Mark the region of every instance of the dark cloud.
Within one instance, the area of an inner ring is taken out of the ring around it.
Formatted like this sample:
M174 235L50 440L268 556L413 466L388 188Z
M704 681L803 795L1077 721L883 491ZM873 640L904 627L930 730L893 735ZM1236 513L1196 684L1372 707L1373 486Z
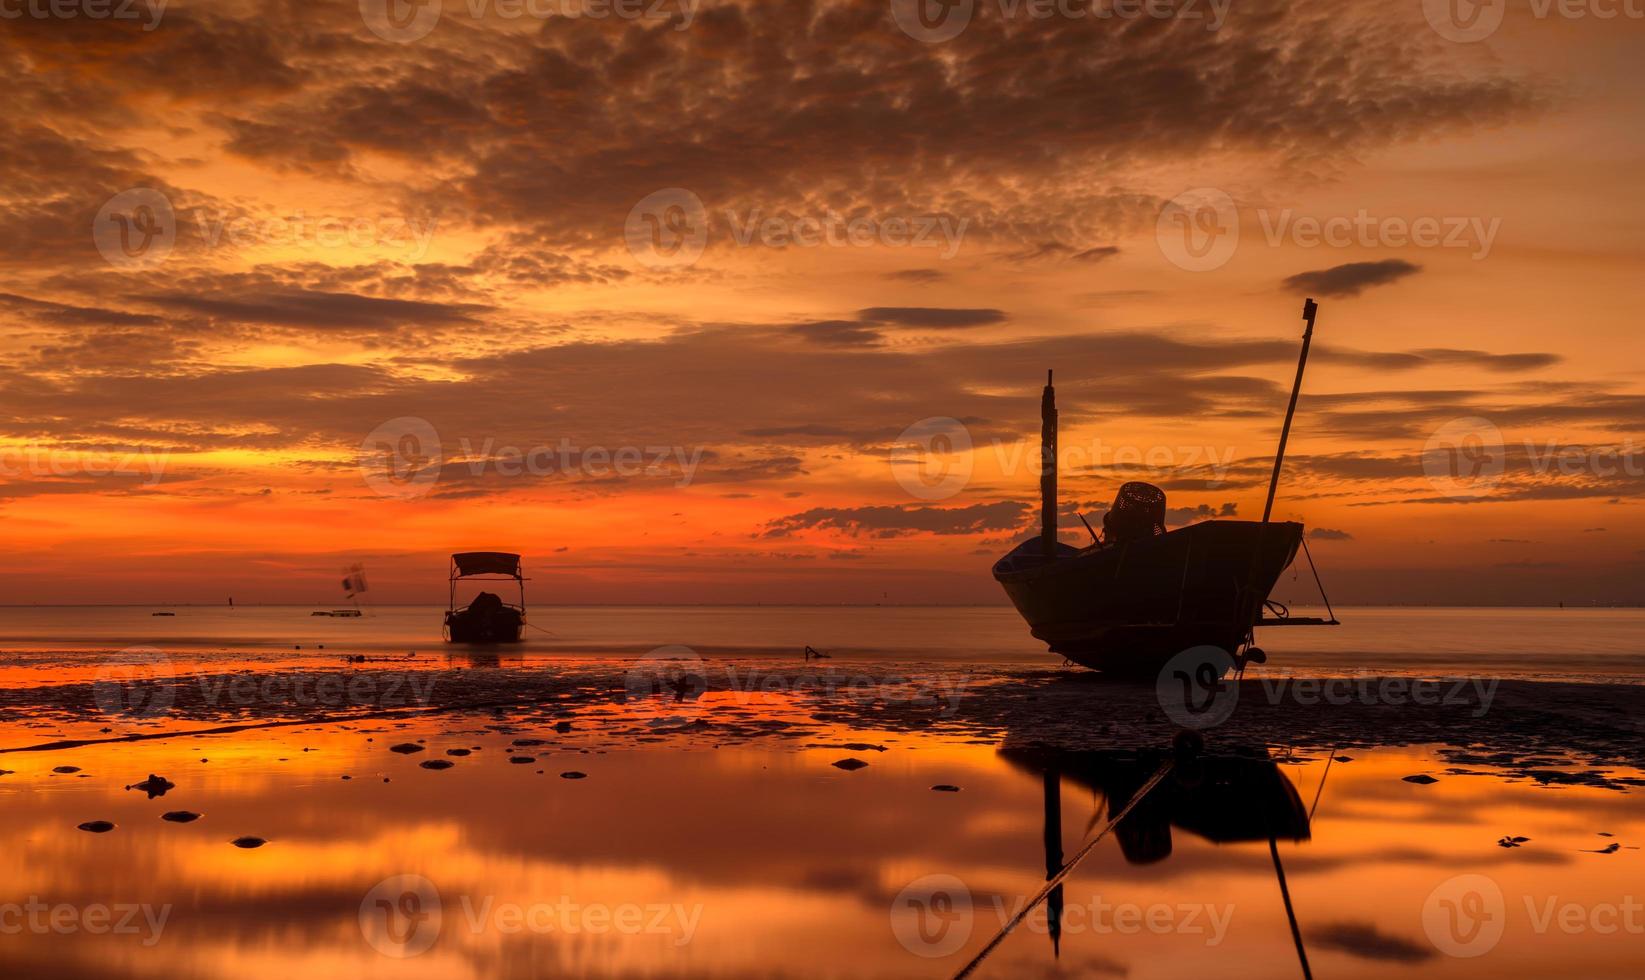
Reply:
M990 325L1004 322L1008 319L1004 311L996 309L956 309L913 307L874 307L857 311L859 318L866 323L937 329L958 329Z
M1031 511L1030 505L1011 501L960 507L944 507L912 505L841 508L817 508L780 518L768 523L764 532L765 537L785 537L806 529L838 530L855 536L898 537L922 533L941 535L965 535L1016 529L1024 524Z
M947 273L937 269L921 268L890 271L883 276L888 280L921 284L929 284L945 281L949 278Z
M310 329L382 331L418 325L445 325L475 322L475 314L486 312L490 307L470 304L458 305L373 297L353 294L304 291L249 293L232 299L173 292L140 297L143 301L165 309L181 310L224 321Z
M1319 948L1343 952L1358 958L1376 961L1404 963L1422 962L1436 955L1434 950L1426 945L1383 932L1373 923L1339 922L1328 924L1309 930L1308 942Z
M1284 280L1283 285L1292 292L1329 297L1355 297L1368 288L1389 284L1415 274L1421 270L1421 266L1399 259L1349 263L1325 269L1296 274Z
M1325 540L1340 541L1353 539L1353 535L1346 531L1321 527L1312 529L1309 533L1310 540Z

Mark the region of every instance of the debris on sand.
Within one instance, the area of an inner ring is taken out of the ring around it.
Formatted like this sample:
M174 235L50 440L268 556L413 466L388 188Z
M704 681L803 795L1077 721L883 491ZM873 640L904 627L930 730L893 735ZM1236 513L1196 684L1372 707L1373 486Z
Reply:
M402 743L390 747L390 751L401 754L409 754L424 751L425 747L421 745L413 743Z
M859 759L852 757L833 762L831 765L837 768L847 771L854 771L868 767L869 764Z
M431 759L421 763L420 767L425 769L434 770L443 770L451 768L456 764L446 759Z
M1437 778L1424 774L1414 775L1403 777L1403 781L1416 784L1423 785L1433 784L1438 782Z
M151 773L145 781L125 786L126 790L143 790L150 800L164 795L176 787L174 783L162 776Z
M267 843L265 839L253 836L243 836L230 841L233 846L244 849L253 849L261 847Z
M960 787L950 784L938 784L931 787L932 791L955 793L960 792Z
M82 823L78 825L78 829L92 833L102 834L113 830L117 826L113 823L105 820L95 820Z
M587 774L582 772L573 770L560 773L560 777L564 779L582 779L587 778Z
M168 822L179 823L189 823L199 819L202 815L196 812L184 810L169 811L161 815L161 819Z

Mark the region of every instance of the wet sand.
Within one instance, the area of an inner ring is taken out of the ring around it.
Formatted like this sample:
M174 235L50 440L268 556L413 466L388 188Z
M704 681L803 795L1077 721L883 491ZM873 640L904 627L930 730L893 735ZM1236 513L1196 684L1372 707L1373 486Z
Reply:
M1407 677L1267 678L1251 675L1226 687L1227 716L1193 717L1170 711L1154 685L1114 683L1079 669L957 668L944 664L836 664L786 667L764 662L693 660L594 661L546 668L450 667L440 658L413 663L389 658L332 669L262 669L155 676L145 664L104 672L104 678L0 691L0 718L29 736L0 746L0 758L22 751L52 751L87 742L156 738L178 730L222 732L328 721L343 723L446 715L481 716L522 726L576 724L611 747L681 740L710 745L741 745L761 740L802 741L840 730L871 729L1086 750L1168 744L1182 727L1196 728L1212 748L1222 743L1290 755L1409 745L1437 745L1454 768L1486 764L1521 778L1622 788L1640 784L1615 768L1645 768L1645 685Z

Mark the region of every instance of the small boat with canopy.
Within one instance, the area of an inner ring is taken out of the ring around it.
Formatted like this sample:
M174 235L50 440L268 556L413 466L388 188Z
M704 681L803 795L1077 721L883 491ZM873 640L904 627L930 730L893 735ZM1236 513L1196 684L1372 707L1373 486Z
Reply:
M492 552L468 552L451 555L449 603L443 624L446 642L483 644L519 642L522 638L526 617L521 560L519 554ZM497 582L512 580L517 584L517 603L509 603L495 593L483 590L461 608L457 603L460 582L470 581Z

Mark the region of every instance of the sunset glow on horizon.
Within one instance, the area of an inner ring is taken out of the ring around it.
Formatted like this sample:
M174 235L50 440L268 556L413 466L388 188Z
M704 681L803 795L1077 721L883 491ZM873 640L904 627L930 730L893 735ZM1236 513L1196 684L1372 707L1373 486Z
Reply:
M1319 300L1319 322L1274 517L1308 525L1312 550L1337 604L1581 604L1645 602L1645 394L1637 313L1645 235L1636 183L1645 156L1638 18L1545 16L1515 1L1489 36L1459 41L1423 3L1181 4L1177 16L1035 17L981 0L954 37L920 37L889 0L649 3L633 18L604 5L412 4L410 22L357 3L149 2L142 18L7 15L0 25L0 73L8 93L0 187L0 530L17 559L0 572L8 603L333 603L343 568L365 566L375 602L444 602L449 553L493 549L522 553L536 603L1002 603L988 566L1036 528L1040 388L1053 368L1061 414L1062 535L1079 544L1127 479L1166 489L1172 523L1260 515L1302 334L1302 298Z

